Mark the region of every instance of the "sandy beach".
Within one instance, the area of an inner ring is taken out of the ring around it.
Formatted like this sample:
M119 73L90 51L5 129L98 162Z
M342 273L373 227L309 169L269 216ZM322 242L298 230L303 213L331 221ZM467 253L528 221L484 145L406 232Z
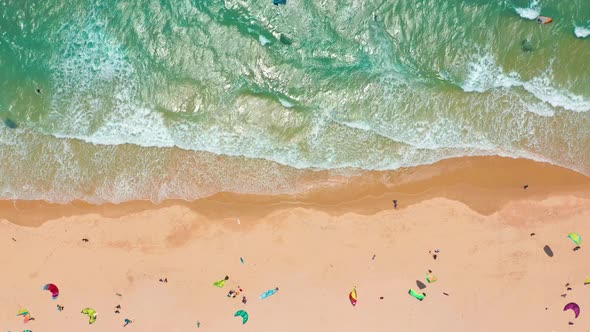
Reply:
M226 193L192 202L166 201L160 204L141 202L96 206L78 202L63 206L41 202L7 201L0 203L0 261L4 269L4 290L0 295L0 328L9 331L279 331L585 331L590 328L590 286L583 283L590 275L590 253L583 242L580 250L574 251L575 243L567 237L572 231L586 238L590 233L590 177L555 166L518 159L486 157L446 160L436 164L391 172L376 172L350 179L333 178L334 186L295 196L257 196ZM417 280L426 285L422 302L407 294L410 288L418 290ZM60 293L56 301L41 287L49 282L59 286ZM92 326L80 311L89 306L99 314ZM580 317L562 309L569 301L581 306ZM24 307L36 319L25 324L17 314ZM347 295L356 285L359 302L353 307ZM258 297L265 291L279 286L279 292L263 300ZM233 314L240 309L249 312L247 324ZM226 275L230 277L223 289L212 285ZM428 270L439 279L432 284L425 281ZM236 298L226 297L229 290L244 289ZM400 201L397 209L393 208L392 199ZM123 328L126 317L134 322ZM543 247L550 246L552 258ZM434 260L433 250L440 251Z

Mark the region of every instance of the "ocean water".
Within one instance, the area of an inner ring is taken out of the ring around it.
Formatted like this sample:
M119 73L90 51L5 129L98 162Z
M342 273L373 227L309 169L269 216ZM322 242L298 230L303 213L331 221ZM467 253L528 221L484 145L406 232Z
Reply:
M590 0L485 1L481 0L287 0L286 6L274 6L271 0L88 0L66 1L0 0L0 199L41 199L60 203L80 199L96 203L146 199L157 201L169 198L195 199L222 191L253 193L294 193L314 186L313 173L348 174L371 170L387 170L432 163L445 158L480 155L498 155L547 161L590 175L590 44L589 35ZM554 17L554 23L540 26L533 21L538 14Z

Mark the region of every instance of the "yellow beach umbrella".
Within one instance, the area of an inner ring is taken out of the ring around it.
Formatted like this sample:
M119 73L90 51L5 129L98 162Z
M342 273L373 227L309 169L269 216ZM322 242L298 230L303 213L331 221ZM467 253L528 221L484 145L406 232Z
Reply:
M582 243L582 239L580 235L576 233L570 233L569 235L568 233L568 238L569 238L573 241L574 241L576 245L580 245Z
M95 310L91 308L86 308L82 310L81 313L87 315L89 318L89 324L93 324L96 320L97 318L97 314Z
M436 276L430 273L427 273L426 278L427 282L429 283L433 283L437 281L439 279Z

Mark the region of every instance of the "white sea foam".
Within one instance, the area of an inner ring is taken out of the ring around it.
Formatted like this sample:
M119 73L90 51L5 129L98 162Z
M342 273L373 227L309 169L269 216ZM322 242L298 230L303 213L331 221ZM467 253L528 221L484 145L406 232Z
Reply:
M579 38L586 38L586 37L590 36L590 26L575 26L574 31L575 36Z
M262 35L259 35L259 42L260 42L262 46L264 46L271 43L271 41Z
M292 108L290 107L296 106L294 104L287 100L282 98L279 98L279 103L280 101L281 105L287 108Z
M555 107L560 107L570 111L581 112L590 111L590 99L553 86L552 74L550 70L546 70L543 74L529 81L520 83L525 89L539 99Z
M502 87L511 87L519 84L519 75L515 72L505 74L502 68L497 65L495 59L490 54L486 54L478 59L477 61L469 63L467 77L462 85L462 89L467 92L484 92L490 89Z
M528 7L524 8L522 8L516 7L515 10L519 16L526 19L533 20L537 18L540 15L541 9L540 1L536 0L532 0Z
M554 86L552 71L551 66L545 70L542 74L527 81L523 81L518 73L514 72L506 74L501 66L497 65L495 59L489 54L485 54L478 59L468 64L468 71L465 79L461 86L464 91L469 92L478 92L482 93L496 88L522 87L531 94L541 101L549 104L554 107L560 107L570 111L581 112L590 111L590 99L570 92L565 89ZM550 112L542 111L543 115L547 116Z
M543 102L540 102L536 103L529 103L525 104L528 111L529 111L536 114L541 116L550 117L555 115L555 112L547 103Z

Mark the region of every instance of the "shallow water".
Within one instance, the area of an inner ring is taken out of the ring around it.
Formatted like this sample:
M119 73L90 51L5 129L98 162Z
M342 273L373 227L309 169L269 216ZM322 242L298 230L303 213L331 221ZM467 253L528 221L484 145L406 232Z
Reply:
M274 6L271 1L111 1L41 2L4 0L0 5L0 101L0 118L16 125L0 127L1 176L0 198L40 199L63 202L75 199L118 202L134 199L197 198L221 191L260 193L298 192L310 184L296 181L307 170L325 169L346 173L348 169L385 170L434 162L445 158L475 155L501 155L546 161L590 174L590 43L578 35L590 18L590 2L582 0L498 1L418 1L288 0L287 6ZM534 23L532 11L555 18L549 26Z

